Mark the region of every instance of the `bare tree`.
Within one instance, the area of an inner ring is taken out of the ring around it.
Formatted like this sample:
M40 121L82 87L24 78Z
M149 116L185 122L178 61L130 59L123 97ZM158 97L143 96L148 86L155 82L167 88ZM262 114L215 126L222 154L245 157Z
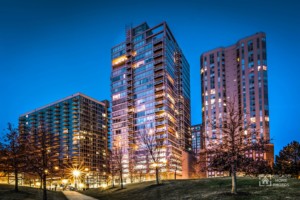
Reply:
M114 145L112 152L112 159L113 171L112 173L118 172L119 174L121 190L122 189L124 188L123 179L123 165L124 149L121 144L121 142L115 142Z
M138 178L139 182L142 182L142 178L146 173L148 166L148 164L145 164L144 162L140 162L145 160L143 158L142 160L139 156L139 153L137 156L135 156L134 161L136 165L135 166L135 172ZM142 152L138 152L140 153ZM147 159L147 156L146 157Z
M141 131L140 130L139 137L142 144L142 146L141 147L145 149L153 163L154 168L155 168L156 183L158 186L159 182L159 168L161 164L160 155L161 150L163 145L163 141L162 140L157 138L154 130L152 129L145 129Z
M5 167L4 172L5 170L8 174L12 172L14 173L15 183L15 191L18 192L18 185L19 179L18 181L18 176L20 172L23 172L25 165L25 161L24 157L25 151L24 145L21 142L19 133L18 129L14 128L12 124L10 123L9 123L7 128L8 132L4 137L4 143L0 145L2 148L1 154L2 152L1 159L2 167Z
M232 179L232 193L237 193L237 186L236 175L237 171L242 171L243 165L243 161L245 161L248 155L254 153L252 152L257 152L261 153L266 151L266 145L270 141L260 137L258 132L251 126L252 124L237 108L233 102L227 102L226 107L226 111L222 117L222 124L215 121L210 122L211 129L222 134L216 134L211 137L205 137L205 140L210 142L206 147L205 152L208 162L208 168L218 171L222 171L226 170L230 171Z
M113 161L113 159L112 161L113 157L111 157L111 159L109 163L109 171L111 182L113 188L115 187L114 182L115 184L116 169L116 165ZM112 156L114 155L110 155Z
M34 173L38 174L41 180L41 185L43 185L43 200L47 200L47 177L51 174L58 173L59 161L58 156L59 158L59 148L58 141L59 143L59 138L58 134L51 133L43 121L41 120L38 125L38 127L32 127L30 132L27 137L29 142L28 141L27 150L28 154L27 155L28 166L27 170Z
M132 184L135 177L136 172L136 168L134 167L136 167L135 156L133 152L130 156L129 164L128 168L130 180L130 181Z

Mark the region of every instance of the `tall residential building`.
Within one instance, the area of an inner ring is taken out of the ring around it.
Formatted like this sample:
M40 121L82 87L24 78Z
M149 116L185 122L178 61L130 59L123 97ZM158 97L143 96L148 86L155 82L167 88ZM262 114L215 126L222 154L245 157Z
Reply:
M81 183L97 188L100 184L105 183L105 179L108 174L109 148L110 136L109 132L110 126L110 118L109 103L107 100L103 101L99 101L80 93L72 95L24 114L19 117L19 122L20 134L23 138L28 137L32 138L31 142L38 142L41 135L41 127L47 133L46 142L48 150L55 153L51 159L57 169L61 170L59 174L61 179L70 178L70 181L74 180L70 176L74 169L82 171Z
M202 125L200 124L196 124L198 125L193 125L191 126L192 140L192 149L197 159L199 159L201 146L201 133Z
M222 47L206 52L201 55L201 77L202 99L203 138L212 138L220 136L218 132L209 125L210 122L222 123L222 116L226 108L226 101L234 102L237 107L239 112L243 115L245 124L251 121L251 127L258 131L260 138L270 139L269 118L268 87L268 83L267 70L268 72L266 45L266 38L265 33L260 32L248 37L239 40L236 44L226 47ZM268 161L273 162L273 145L269 144L270 152L263 155L258 155L254 153L248 156L255 158L263 156ZM211 141L207 139L202 147L205 148Z
M163 144L160 155L160 160L159 165L163 165L160 171L170 175L176 170L178 175L182 175L181 159L182 151L191 151L190 110L190 78L189 65L177 43L167 24L164 22L151 28L145 23L135 27L127 28L125 41L112 48L112 68L111 81L112 103L112 120L113 124L112 128L113 146L120 141L125 150L123 158L124 175L125 180L131 172L131 160L135 160L134 169L142 168L144 174L151 174L154 172L151 168L151 159L146 156L138 135L143 131L153 131L156 136L156 140L162 140Z

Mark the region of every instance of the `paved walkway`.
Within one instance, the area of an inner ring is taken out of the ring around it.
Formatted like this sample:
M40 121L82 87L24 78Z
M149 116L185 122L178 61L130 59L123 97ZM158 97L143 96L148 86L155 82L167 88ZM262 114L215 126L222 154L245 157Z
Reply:
M64 194L68 200L96 200L95 198L81 194L81 193L74 191L63 191Z

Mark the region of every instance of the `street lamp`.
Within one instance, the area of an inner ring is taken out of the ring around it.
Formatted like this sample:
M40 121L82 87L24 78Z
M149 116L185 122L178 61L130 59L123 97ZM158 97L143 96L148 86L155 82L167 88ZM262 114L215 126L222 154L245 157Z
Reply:
M80 175L82 173L78 170L77 169L73 170L72 174L73 174L75 181L75 187L77 191L77 179Z

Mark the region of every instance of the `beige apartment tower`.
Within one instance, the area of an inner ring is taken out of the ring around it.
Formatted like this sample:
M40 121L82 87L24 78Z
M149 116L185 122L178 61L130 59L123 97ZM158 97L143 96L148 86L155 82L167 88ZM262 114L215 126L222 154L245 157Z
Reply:
M270 139L269 116L268 85L268 72L266 42L266 35L262 31L251 36L239 40L236 44L226 47L220 47L204 53L201 56L201 86L203 130L203 141L201 141L201 148L205 148L212 141L204 138L211 138L216 137L217 131L210 127L209 123L214 121L218 123L222 124L222 116L226 108L226 101L234 102L237 107L239 112L245 117L244 122L251 121L251 127L259 133L258 138ZM269 144L270 152L259 155L254 152L248 156L255 158L262 157L273 164L273 144ZM216 176L213 172L207 176Z

